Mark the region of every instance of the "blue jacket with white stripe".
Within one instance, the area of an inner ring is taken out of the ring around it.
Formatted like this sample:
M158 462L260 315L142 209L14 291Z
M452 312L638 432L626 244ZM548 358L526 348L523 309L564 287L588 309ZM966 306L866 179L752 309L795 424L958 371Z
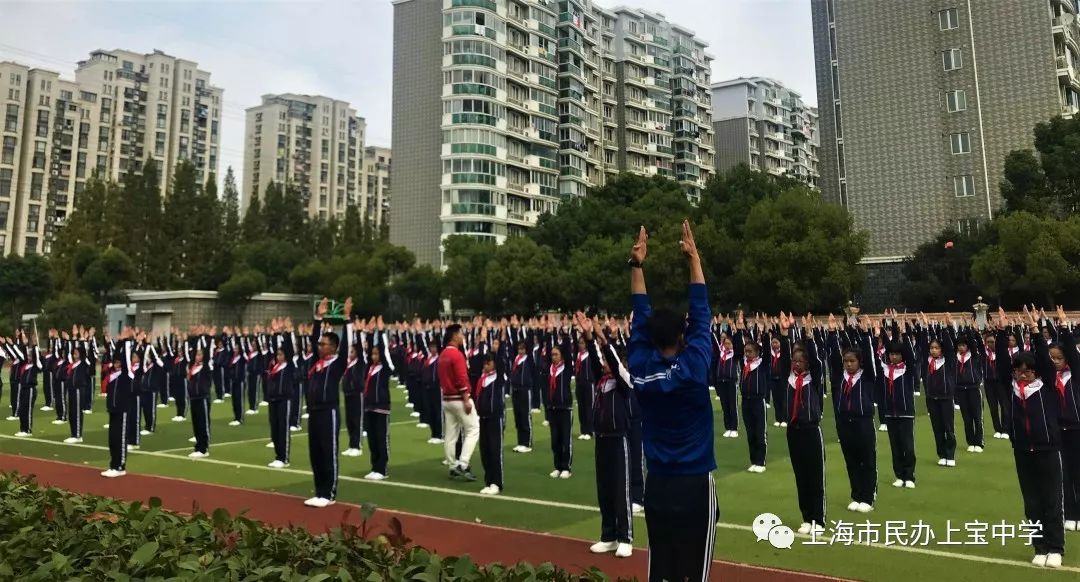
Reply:
M704 475L715 469L712 399L709 388L709 373L712 359L711 316L705 284L690 284L689 289L689 310L684 338L686 347L672 358L665 358L654 348L648 334L647 322L652 313L648 295L636 294L632 296L634 310L628 352L628 364L634 390L641 405L643 446L649 472L664 475Z

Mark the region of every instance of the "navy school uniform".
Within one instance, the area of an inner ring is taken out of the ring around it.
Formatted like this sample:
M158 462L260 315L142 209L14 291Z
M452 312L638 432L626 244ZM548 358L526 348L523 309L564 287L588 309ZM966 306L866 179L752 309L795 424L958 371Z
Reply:
M628 437L630 425L630 407L629 399L633 393L628 372L609 343L601 349L594 340L587 345L589 357L594 367L599 373L602 369L600 358L604 358L613 374L599 376L594 385L593 406L589 412L593 418L595 441L594 450L598 505L601 512L601 542L633 543L633 533L631 479L631 447Z
M344 413L348 439L348 449L362 450L362 439L364 428L364 417L365 413L364 402L365 381L367 370L367 364L364 359L359 357L354 359L350 355L342 381L342 393L344 397L345 411Z
M784 364L784 357L790 355L790 346L785 347L783 342L779 350L771 350L771 336L767 333L763 338L762 346L766 351L762 356L769 368L769 392L767 399L773 408L774 418L774 423L786 423L790 412L786 410L787 403L784 397L786 380L790 368Z
M306 403L309 414L308 442L316 497L333 501L336 497L338 476L338 440L340 425L338 413L340 384L345 371L346 362L352 341L352 325L347 322L339 332L338 353L316 360L307 372ZM316 347L324 329L322 320L315 320L312 331L311 344Z
M374 344L380 351L380 363L369 362L365 377L364 396L364 408L365 412L364 425L368 427L368 443L371 454L372 472L387 476L390 449L389 420L391 402L389 382L395 371L394 364L387 351L387 338L385 333L376 333L373 340Z
M534 358L528 353L518 355L515 350L515 354L510 363L509 374L511 397L518 447L532 447L532 424L531 411L534 406L533 402L534 370Z
M65 347L60 339L54 339L50 344L50 355L49 362L46 367L49 378L49 391L50 397L47 405L52 407L55 411L57 424L67 421L67 409L65 399L64 381L62 370L67 363Z
M554 470L561 471L572 471L572 432L573 418L572 411L573 405L571 384L573 377L573 365L565 360L557 364L552 363L541 371L541 384L547 397L545 402L550 428ZM560 351L564 356L570 353L568 343L565 339Z
M169 370L169 399L175 403L176 411L176 418L186 419L187 411L186 380L186 365L182 349L175 345L179 340L172 338L169 344L168 358Z
M108 442L110 453L110 469L117 471L126 471L127 433L127 424L135 421L129 417L133 386L135 375L130 365L130 356L132 349L132 341L124 341L112 350L112 360L120 363L119 369L113 369L103 372L106 385L106 406L109 416Z
M1060 414L1060 399L1055 389L1056 373L1049 359L1046 341L1037 333L1031 341L1038 374L1034 382L1023 384L1012 381L1009 430L1024 507L1025 516L1030 522L1040 522L1040 535L1033 537L1032 543L1037 556L1052 553L1064 554L1064 500L1061 445ZM1012 378L1013 366L1008 354L1007 332L999 330L997 342L998 373L1000 378Z
M574 394L578 407L578 418L580 426L580 434L591 436L594 431L592 419L592 403L594 387L599 374L589 356L587 346L584 350L576 349L573 357L574 365L575 385ZM577 343L572 344L577 348Z
M533 344L531 349L533 377L531 405L533 410L537 411L542 410L546 421L550 421L547 404L547 392L544 371L548 368L550 361L550 353L547 347L547 338L537 332L533 334Z
M922 330L919 335L921 350L925 355L920 362L920 372L922 376L926 393L926 401L936 445L936 452L939 459L954 460L956 447L954 398L956 387L957 362L950 333L941 332L934 335L942 346L942 355L937 358L930 357L929 350L930 334L928 330Z
M803 522L825 526L825 455L823 435L820 426L824 397L823 371L818 358L816 342L811 338L805 339L804 344L807 355L808 369L799 375L790 369L791 338L781 336L783 361L790 371L784 386L783 401L788 412L786 435L792 467L795 475L799 506Z
M306 336L296 337L304 347L304 354L297 359L298 375L299 379L291 400L290 430L300 430L306 398L309 376L308 372L313 367L316 360L311 343L310 337Z
M484 473L485 486L497 486L500 491L505 490L504 481L502 444L505 425L505 414L504 393L505 375L497 368L491 372L483 373L474 386L474 400L480 420L480 428L479 445Z
M266 392L271 440L274 446L275 460L288 465L291 457L291 433L289 429L289 419L291 415L292 398L296 388L298 372L296 368L291 335L276 334L273 339L275 344L275 360L266 371ZM279 347L285 354L284 362L276 362L276 351Z
M766 466L767 450L766 422L767 424L766 399L770 389L770 376L769 367L760 356L752 361L746 361L745 357L741 358L739 381L743 419L749 448L750 464L756 466Z
M897 480L915 483L915 465L916 461L914 443L915 394L918 380L914 349L906 338L902 338L900 342L902 353L902 361L897 364L889 363L887 353L885 359L878 363L879 374L875 372L887 424L894 475ZM894 323L894 337L900 337L898 328Z
M1055 387L1059 397L1059 403L1063 466L1064 510L1065 519L1069 521L1080 521L1080 386L1077 386L1077 380L1073 375L1074 371L1080 370L1080 352L1075 347L1075 337L1069 328L1062 328L1059 333L1059 339L1066 357L1067 369L1055 373Z
M129 400L129 409L126 441L128 446L133 446L137 448L141 445L141 436L140 432L141 420L143 380L143 368L141 364L137 366L133 366L132 370L134 374L132 382L131 396ZM140 352L140 347L136 345L132 351L137 354Z
M23 345L13 345L12 349L15 356L12 367L16 372L12 388L13 411L18 420L21 433L31 434L33 426L33 409L37 394L38 378L43 369L43 363L37 346Z
M211 435L210 423L210 406L213 370L213 358L208 358L198 365L190 356L184 359L192 362L187 370L187 394L191 410L193 434L196 440L193 451L208 455ZM201 345L205 345L204 339L200 338L191 340L189 344L197 343ZM187 349L195 349L189 345Z
M228 384L230 388L230 397L233 414L233 420L242 424L244 420L244 401L246 370L248 359L245 354L245 349L240 338L231 337L229 341L231 348L230 355L225 372L228 378Z
M92 390L92 383L90 366L85 359L67 364L62 369L62 373L65 377L64 387L65 386L68 411L68 420L71 438L83 439L83 420L84 412L82 408L82 393Z
M874 422L875 361L872 354L872 336L857 330L849 330L843 342L839 333L831 332L827 335L830 382L833 390L833 404L837 430L849 480L852 501L874 505L876 500L877 484L876 441ZM847 373L843 365L843 352L849 348L857 349L861 354L861 369L853 375Z
M165 391L168 381L167 372L155 346L149 344L144 351L142 365L143 370L140 383L142 423L144 430L152 433L156 432L157 415L155 403L158 395Z
M715 350L714 355L712 380L716 395L720 402L725 431L738 431L738 394L739 362L743 347L741 334L733 334L732 339L733 346L731 350L725 350L716 331L713 336Z
M411 406L413 412L422 413L423 406L422 379L425 358L425 354L419 349L419 345L414 340L408 355L405 374L406 380L405 384L407 396L407 401ZM392 361L392 358L386 357L387 360Z
M962 421L964 425L965 439L968 446L984 447L983 412L982 392L980 388L984 380L983 352L979 348L980 344L977 340L969 339L968 351L964 354L956 353L956 386L955 397L960 409ZM973 338L976 333L968 338Z
M426 340L424 346L426 352L424 356L421 381L424 403L422 410L421 421L429 425L431 439L443 439L444 435L443 424L442 395L438 377L439 343L433 343L431 348L428 348Z

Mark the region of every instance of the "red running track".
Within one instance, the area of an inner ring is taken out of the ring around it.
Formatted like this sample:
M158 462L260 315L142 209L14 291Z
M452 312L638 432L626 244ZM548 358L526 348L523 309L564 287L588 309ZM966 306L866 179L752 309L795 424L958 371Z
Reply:
M38 483L72 491L128 501L146 501L151 497L161 498L163 508L184 514L196 507L208 513L221 506L234 515L245 510L247 517L275 526L301 525L315 535L339 527L349 510L354 521L358 519L359 507L340 502L326 509L314 509L303 506L301 497L149 475L130 474L120 479L103 479L96 468L23 456L0 454L0 469L35 476ZM537 564L551 562L574 573L595 566L611 577L644 578L647 573L647 551L636 548L633 557L620 560L610 555L595 555L588 552L590 541L408 513L380 508L369 525L376 532L386 531L390 518L397 517L405 534L417 545L444 556L468 555L479 564L495 563L511 564L521 561ZM832 577L715 560L710 578L727 582L815 582L840 580Z

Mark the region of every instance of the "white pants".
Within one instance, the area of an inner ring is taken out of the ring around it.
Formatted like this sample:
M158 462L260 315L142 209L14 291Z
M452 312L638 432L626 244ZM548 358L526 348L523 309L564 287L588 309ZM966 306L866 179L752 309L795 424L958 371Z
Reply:
M479 441L479 418L474 402L471 413L465 414L464 401L443 401L445 437L444 448L446 460L450 463L451 468L456 467L465 468L469 466L471 457ZM456 445L463 431L464 439L460 458L456 458Z

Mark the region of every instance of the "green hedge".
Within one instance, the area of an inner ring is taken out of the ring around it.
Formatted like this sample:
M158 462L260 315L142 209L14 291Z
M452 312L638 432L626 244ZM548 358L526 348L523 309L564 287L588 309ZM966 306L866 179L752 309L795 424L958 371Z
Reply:
M299 528L274 529L218 508L210 515L200 512L188 517L162 510L160 499L151 498L148 509L138 502L129 504L37 485L32 479L8 472L0 475L0 578L27 581L77 580L308 581L350 580L481 581L543 581L606 580L601 572L594 570L580 578L550 564L478 567L467 558L444 558L413 546L397 520L392 518L389 532L371 532L367 523L376 508L364 505L360 516L347 515L340 528L316 537Z

